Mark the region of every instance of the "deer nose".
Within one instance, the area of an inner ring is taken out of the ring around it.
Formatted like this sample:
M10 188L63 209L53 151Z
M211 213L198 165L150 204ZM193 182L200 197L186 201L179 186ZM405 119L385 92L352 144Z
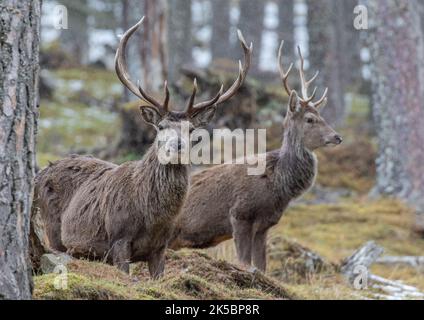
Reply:
M341 144L343 141L343 139L340 135L336 134L334 138L336 142L336 144Z

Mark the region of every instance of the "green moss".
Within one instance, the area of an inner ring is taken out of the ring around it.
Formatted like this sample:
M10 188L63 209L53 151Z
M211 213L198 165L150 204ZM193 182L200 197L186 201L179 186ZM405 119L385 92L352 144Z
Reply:
M34 299L40 299L69 300L77 299L96 300L125 299L130 299L138 297L135 291L130 290L126 287L120 284L99 279L94 280L80 274L69 273L66 277L66 283L63 283L64 287L60 286L60 287L55 286L58 275L52 274L36 276L34 280L35 284Z
M39 158L40 163L45 163L46 155L52 155L52 159L56 155L67 154L72 150L87 149L109 145L115 140L118 133L120 125L116 115L105 111L98 107L92 107L88 108L84 105L78 104L74 104L71 106L66 106L53 102L41 101L40 114L39 129L37 141L38 152L45 155ZM46 160L53 160L49 158Z

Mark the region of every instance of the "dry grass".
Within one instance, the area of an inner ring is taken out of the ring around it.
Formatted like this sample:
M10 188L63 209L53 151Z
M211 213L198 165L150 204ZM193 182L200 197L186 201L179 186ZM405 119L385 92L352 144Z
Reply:
M307 299L355 299L367 295L363 292L358 292L349 287L343 278L330 267L336 265L367 241L374 240L386 249L385 254L392 255L424 255L424 240L412 232L413 212L398 201L387 199L373 201L359 198L345 201L339 204L325 205L300 205L288 209L280 223L271 230L268 243L268 273L284 282L286 287L293 291L299 297ZM371 268L374 273L392 280L401 280L424 291L424 271L408 267L399 267L375 265ZM304 257L294 254L295 250L286 244L291 243L300 243L320 256L328 263L316 272L305 273L303 265ZM212 256L236 262L235 250L232 241L228 241L208 251Z
M35 287L34 298L39 299L292 299L297 297L291 291L284 288L281 283L260 273L253 274L223 261L214 259L203 253L195 251L184 251L178 252L168 251L167 256L167 268L165 276L157 281L152 281L148 275L146 263L133 265L131 275L124 274L114 267L100 263L77 260L68 265L68 285L66 290L56 289L54 285L56 274L35 276Z

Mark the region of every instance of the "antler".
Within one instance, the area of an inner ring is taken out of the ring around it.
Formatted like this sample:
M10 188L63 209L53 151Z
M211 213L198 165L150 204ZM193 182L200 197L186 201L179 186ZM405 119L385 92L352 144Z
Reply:
M313 81L315 81L319 74L318 70L310 80L306 81L305 73L304 68L304 59L299 45L297 48L300 59L300 63L299 74L301 82L301 90L302 96L300 100L303 105L309 105L310 103L317 108L321 105L327 100L328 88L326 88L322 97L318 101L314 102L313 101L316 95L317 89L316 86L311 96L308 95L308 91L309 87ZM280 76L287 94L290 95L292 91L288 83L288 78L289 74L293 66L293 62L285 73L282 60L282 54L284 43L284 39L279 47L278 56L278 65Z
M193 91L191 97L190 97L188 105L186 109L186 113L192 115L202 109L216 104L223 93L223 86L221 86L220 90L216 96L210 100L205 102L203 107L196 107L194 104L195 98L197 91L198 88L197 83L197 79L195 78L193 82Z
M244 53L244 64L239 59L239 73L237 78L230 88L223 94L223 86L221 86L220 92L211 100L199 103L193 106L192 109L204 108L215 104L219 104L224 102L228 100L233 97L242 85L245 79L251 64L251 58L253 49L253 45L252 43L248 46L240 30L237 30L238 38Z
M134 94L142 100L150 104L157 109L161 113L168 113L169 95L169 91L167 82L164 83L164 89L165 97L162 104L149 94L141 87L140 82L138 82L136 86L131 80L126 64L126 58L125 58L127 42L132 35L144 21L144 16L139 22L124 33L119 43L115 58L115 69L118 77L123 84ZM204 108L221 103L231 98L236 93L243 83L251 63L251 57L253 49L253 43L248 47L244 38L240 30L238 30L238 37L244 52L244 61L243 66L240 60L239 63L239 74L236 80L230 88L223 94L223 85L215 97L209 100L194 105L194 102L197 91L197 80L194 78L194 83L193 92L190 98L186 111L187 113L192 114Z
M316 86L311 96L308 96L308 90L310 85L317 77L319 73L319 71L317 71L313 77L308 81L306 81L304 69L304 60L303 56L301 52L300 46L297 47L300 59L300 63L299 74L301 82L301 84L302 102L306 105L308 105L315 97L317 89L317 87Z
M118 77L123 84L134 94L142 100L149 103L153 106L158 109L159 112L163 113L168 111L169 91L165 82L165 91L166 95L163 105L151 96L141 87L139 81L137 86L131 81L129 73L127 68L126 61L126 49L127 43L129 39L132 35L139 27L143 22L145 17L143 16L141 20L136 24L124 33L119 43L115 58L115 69Z
M288 83L288 76L292 69L294 64L292 62L290 65L286 73L284 70L282 59L282 52L284 44L284 40L282 40L278 51L278 65L280 76L287 94L290 96L292 91Z

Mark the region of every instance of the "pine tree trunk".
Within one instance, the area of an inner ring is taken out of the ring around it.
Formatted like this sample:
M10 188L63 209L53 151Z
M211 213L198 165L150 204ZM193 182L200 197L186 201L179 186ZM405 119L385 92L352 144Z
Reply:
M61 45L65 51L70 53L77 63L85 65L89 63L89 48L88 25L88 7L87 0L73 0L71 1L67 1L66 5L68 14L68 29L63 29L60 36Z
M361 69L362 67L362 62L360 57L361 45L360 31L355 28L353 23L354 19L354 9L358 4L358 0L343 0L345 1L340 1L343 5L341 9L342 14L339 19L339 23L342 27L343 34L341 39L343 43L341 47L343 62L343 74L345 78L345 83L346 89L352 92L358 92L359 89L363 81Z
M122 0L121 3L122 14L121 25L123 31L128 30L130 27L130 22L129 24L130 16L130 7L129 0ZM126 102L130 101L130 97L131 95L130 91L126 88L125 87L122 101Z
M211 45L212 59L215 60L221 58L229 57L230 39L230 2L227 0L211 0L212 12L212 32Z
M146 0L143 2L145 19L143 26L143 39L141 45L141 56L143 72L144 72L142 86L149 90L158 91L159 89L167 78L167 58L166 35L167 31L166 24L166 8L167 2L163 0Z
M320 76L317 81L320 89L324 90L325 87L329 87L329 100L328 105L323 111L323 115L327 120L331 124L339 127L343 125L346 116L345 95L348 86L351 85L360 78L360 49L359 32L353 28L353 20L354 18L353 9L356 4L355 0L347 0L342 1L336 0L308 0L308 30L310 42L309 50L310 54L309 58L313 72L317 69L320 70Z
M259 60L261 52L262 46L262 37L264 17L264 1L240 0L240 9L239 28L248 39L252 39L251 41L253 42L255 53L252 57L252 61L251 68L252 71L258 71L259 67ZM236 43L237 48L238 50L239 43Z
M294 0L278 0L279 21L278 32L279 37L279 41L284 40L285 42L285 46L287 54L284 56L288 57L287 61L292 61L294 57L295 48L294 39Z
M417 210L417 228L424 232L424 150L422 146L424 139L424 70L423 65L424 51L423 36L417 6L417 0L390 0L382 1L370 0L365 2L369 10L369 18L373 28L369 32L369 44L372 60L373 109L379 143L379 155L377 161L377 182L375 191L381 194L395 196L405 200Z
M191 22L191 0L169 0L168 37L168 45L170 54L168 58L168 80L170 84L174 83L177 79L180 68L186 63L191 62L192 56L192 45Z
M30 211L33 189L33 181L35 170L35 133L37 125L39 50L40 15L41 7L40 0L3 0L0 4L0 104L1 108L0 119L0 269L0 299L31 299L31 268L29 264L28 241L30 222Z

